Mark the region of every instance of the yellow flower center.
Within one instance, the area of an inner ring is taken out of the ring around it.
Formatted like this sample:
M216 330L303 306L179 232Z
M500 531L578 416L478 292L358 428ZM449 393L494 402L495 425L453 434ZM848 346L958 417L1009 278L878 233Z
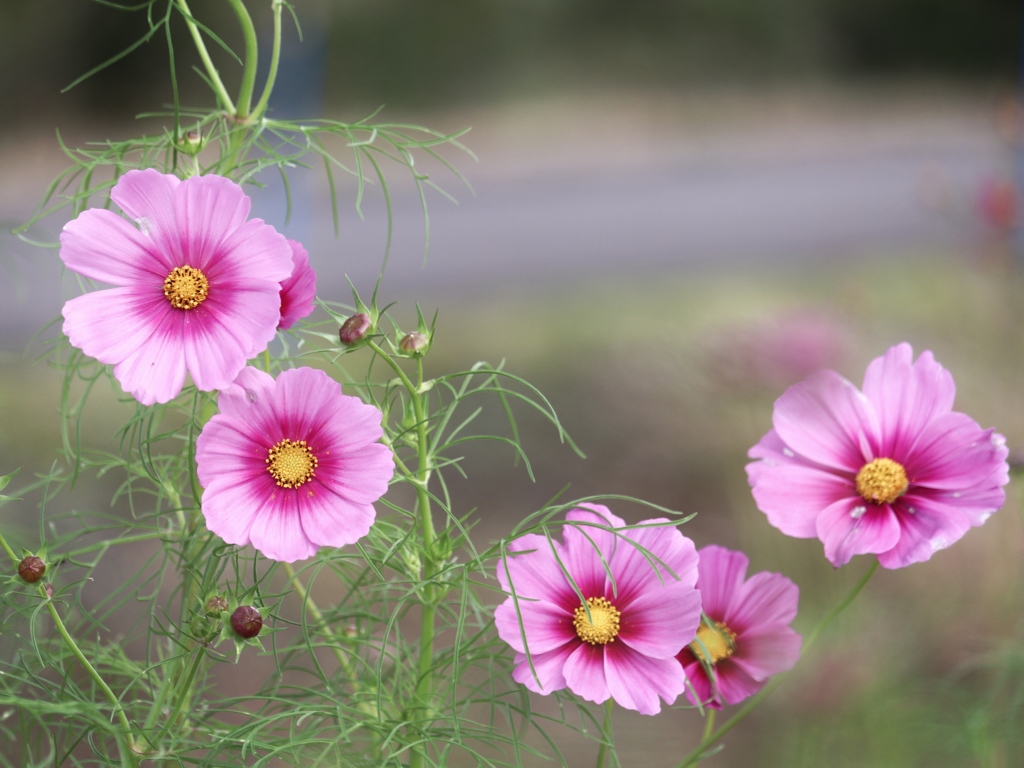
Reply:
M201 270L188 266L181 266L173 269L164 280L163 287L164 295L173 307L185 310L190 310L196 308L209 296L209 284L208 280Z
M856 485L857 491L866 501L876 504L891 503L901 496L907 489L909 484L907 475L903 466L889 458L877 458L864 466L858 473L856 477Z
M591 645L612 643L619 632L621 613L605 597L587 598L586 606L581 605L575 609L573 624L579 639Z
M736 649L735 644L736 634L726 625L706 618L701 623L697 631L696 640L689 645L690 650L699 658L714 664L733 655ZM706 622L710 621L710 625Z
M277 486L285 488L296 488L311 480L314 476L319 461L308 446L305 440L295 442L288 439L283 439L269 449L266 461L268 471L276 481Z

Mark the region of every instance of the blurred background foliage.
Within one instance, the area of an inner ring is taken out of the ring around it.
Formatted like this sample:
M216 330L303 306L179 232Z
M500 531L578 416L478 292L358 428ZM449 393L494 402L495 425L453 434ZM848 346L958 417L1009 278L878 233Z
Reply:
M651 88L802 80L853 81L900 76L1011 79L1016 67L1022 8L1016 0L704 0L446 0L304 0L295 4L306 38L305 56L320 46L326 46L327 108L345 105L406 107L488 101L596 83L606 86ZM133 116L171 98L166 68L167 46L161 33L132 53L128 65L108 69L57 100L52 95L90 68L111 57L148 32L146 13L127 12L113 6L137 7L137 2L102 3L61 0L6 0L0 4L0 71L19 75L0 78L0 102L10 105L0 123L9 128L57 112L101 109L112 119ZM201 1L195 9L230 46L238 45L237 29L227 3ZM184 103L195 103L205 97L197 77L182 78ZM179 73L197 62L188 47L179 45ZM252 12L257 21L268 21L256 3ZM154 3L154 13L161 14L163 3Z

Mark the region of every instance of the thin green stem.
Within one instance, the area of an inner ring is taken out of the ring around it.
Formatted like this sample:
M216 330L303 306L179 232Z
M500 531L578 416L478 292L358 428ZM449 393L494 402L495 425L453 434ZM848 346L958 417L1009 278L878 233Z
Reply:
M270 66L264 88L260 98L251 114L257 119L262 117L267 107L274 87L279 66L282 35L282 13L284 4L283 0L273 0L272 6L274 17L274 35Z
M708 750L741 721L779 686L784 679L785 675L779 675L774 678L754 696L747 701L735 714L713 733L706 735L678 766L678 768L688 768L700 761ZM803 644L800 658L806 658L807 652L813 645L824 629L844 610L848 607L864 588L878 568L878 560L874 559L868 570L852 589L818 624L807 637Z
M185 679L177 689L173 708L170 715L158 734L154 743L159 743L170 729L178 724L179 717L191 701L191 690L205 653L201 648L196 648L193 652Z
M303 583L299 580L298 576L290 563L284 562L282 565L293 587L316 622L320 630L329 641L343 673L348 680L355 681L354 671L348 658L342 650L337 636L331 628L324 620L323 616L317 605Z
M202 38L201 32L195 22L191 11L186 0L176 0L193 40L208 76L223 109L229 114L234 115L236 111L235 105L229 96Z
M241 0L228 0L238 19L242 30L244 41L244 65L242 78L237 101L236 118L241 121L247 120L250 114L251 101L254 90L258 58L258 48L256 32L250 14Z
M613 742L612 723L613 700L609 699L605 702L604 709L604 718L602 730L602 738L597 757L596 768L605 768L607 758L609 750L609 745Z
M117 740L123 766L138 766L138 756L135 751L135 742L130 724L120 702L103 678L84 655L69 633L55 608L53 601L47 594L45 589L41 584L38 589L41 597L46 601L46 605L57 630L63 639L68 648L107 698L120 725L121 737Z
M2 534L0 534L0 545L6 552L14 564L19 564L21 560L16 554L6 541Z
M714 731L714 725L716 717L716 710L712 709L708 709L705 718L705 728L701 739L705 740L709 738Z

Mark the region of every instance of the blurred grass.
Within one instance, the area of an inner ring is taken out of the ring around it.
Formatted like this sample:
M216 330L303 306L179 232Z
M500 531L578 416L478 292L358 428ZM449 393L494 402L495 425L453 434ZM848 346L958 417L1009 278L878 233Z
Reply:
M676 274L583 282L570 289L552 287L514 296L478 294L441 309L438 333L428 363L429 374L505 357L509 368L542 388L589 459L581 462L555 440L550 428L524 416L524 442L538 478L532 485L507 451L486 445L466 461L470 479L451 478L457 515L476 510L478 537L495 538L569 484L568 497L607 493L634 495L699 517L683 529L700 546L713 542L747 551L754 569L784 572L802 588L797 629L806 632L867 567L865 557L836 572L825 562L819 542L789 539L771 528L750 497L743 470L747 450L770 426L772 400L803 375L796 369L762 368L763 358L741 359L773 343L781 350L800 324L827 328L825 359L858 384L867 362L901 340L932 351L958 382L957 408L1006 435L1012 451L1024 443L1024 350L1020 342L1024 281L1009 258L995 261L971 254L901 252L867 255L813 267L762 268L739 273ZM1024 522L1015 479L1004 511L929 562L895 572L882 572L772 699L732 735L711 766L972 766L1002 768L1023 765L1024 629L1019 597L1024 587ZM56 412L59 372L9 355L0 359L0 471L46 472L60 443ZM622 765L669 765L697 742L702 724L696 713L682 708L652 719L616 711ZM102 392L88 418L88 438L108 450L122 416L113 393ZM104 483L84 483L67 504L104 506L114 477ZM2 509L3 521L27 537L37 524L26 503ZM594 764L589 744L566 739L581 765ZM615 508L629 520L641 519L644 510Z

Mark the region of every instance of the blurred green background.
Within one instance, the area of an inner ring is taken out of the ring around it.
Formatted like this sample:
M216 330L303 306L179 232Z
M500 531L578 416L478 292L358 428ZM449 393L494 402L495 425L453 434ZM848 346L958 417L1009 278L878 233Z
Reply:
M1024 442L1024 290L1015 203L984 203L981 176L952 176L921 147L971 155L993 180L1013 179L1020 146L1020 112L1014 101L1022 23L1020 3L1007 0L870 0L690 1L538 0L296 3L307 44L286 49L300 75L283 86L282 112L295 102L350 119L386 103L393 114L445 129L476 126L465 142L480 155L480 165L454 158L485 200L490 190L515 185L526 192L606 166L625 133L648 148L603 177L613 185L683 155L694 178L708 165L753 177L771 165L899 150L920 158L921 175L905 194L954 233L943 238L846 236L798 259L782 258L771 226L749 233L755 246L735 260L696 244L685 262L629 268L656 239L636 241L616 266L605 263L557 274L558 252L511 283L480 272L459 282L430 280L433 259L444 262L443 241L421 270L418 246L395 264L404 290L440 314L438 339L428 363L434 374L500 358L546 393L588 458L581 462L545 426L524 413L524 441L538 478L531 484L506 450L488 447L466 460L470 478L451 480L462 513L476 510L479 536L498 537L566 487L568 497L605 493L637 496L699 517L683 529L700 546L713 542L747 551L754 569L784 572L802 588L798 629L805 632L858 579L866 560L833 572L817 542L790 540L771 528L754 506L744 476L745 452L770 426L772 400L818 366L834 367L857 383L867 362L901 340L932 350L958 381L958 408L1004 433L1014 454ZM1024 521L1016 478L1003 511L927 563L879 575L772 699L733 734L709 766L854 766L1011 768L1024 765ZM52 135L55 125L77 140L129 134L131 117L170 100L165 41L158 36L106 71L61 96L59 90L145 33L145 16L79 0L0 2L0 221L23 220L62 160ZM0 339L0 473L19 465L26 476L46 471L57 457L59 373L32 361L41 351L10 321ZM699 740L702 723L696 713L681 709L652 719L616 712L620 759L623 766L669 766ZM33 282L32 261L56 258L6 239L1 266L19 304L51 289ZM105 393L88 416L90 440L109 450L122 413ZM84 482L52 509L104 509L116 477ZM182 35L178 63L185 103L208 103ZM28 502L0 510L3 524L30 544L38 517ZM238 42L226 3L196 2L193 7L232 46ZM580 766L592 765L596 750L565 737ZM434 226L461 227L458 209ZM624 506L614 510L635 521L645 510ZM413 312L408 301L395 312L406 320ZM377 265L380 253L359 254Z

